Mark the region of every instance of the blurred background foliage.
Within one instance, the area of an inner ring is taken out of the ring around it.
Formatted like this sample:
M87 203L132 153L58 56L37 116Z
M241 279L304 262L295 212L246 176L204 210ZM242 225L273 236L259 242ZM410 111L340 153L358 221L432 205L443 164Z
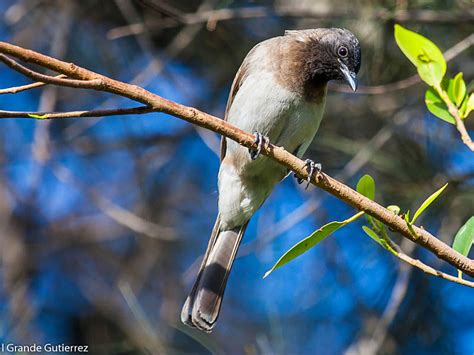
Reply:
M216 181L219 137L164 114L38 122L31 120L1 120L0 128L0 342L89 344L91 353L236 354L474 354L474 290L437 279L406 267L364 235L360 228L362 221L342 230L316 248L263 280L262 276L285 250L329 220L342 220L354 212L352 208L316 188L305 191L290 178L281 183L250 224L230 281L218 326L212 335L197 334L178 323L180 308L195 276L199 256L204 252L216 213ZM363 51L360 94L346 94L342 85L334 84L328 98L326 116L307 156L321 163L325 171L352 186L363 173L370 173L377 182L377 200L383 204L398 204L405 210L412 208L447 181L451 185L418 222L450 245L455 232L474 212L474 157L461 142L455 128L429 114L423 102L425 86L413 80L400 91L388 85L416 74L414 69L395 44L392 25L397 22L434 40L443 51L471 35L474 29L474 10L471 0L323 1L139 0L1 0L0 5L0 39L57 57L127 82L132 82L167 98L222 117L232 78L248 50L259 41L282 34L285 29L337 26L350 28L361 40ZM50 111L126 107L134 104L102 93L47 87L15 95L0 95L0 109ZM462 70L467 83L474 77L474 48L469 48L447 63L450 76ZM455 274L455 270L408 241L400 241L404 250L441 270ZM3 66L0 70L0 87L28 84L29 80ZM474 128L472 119L467 121L471 134Z

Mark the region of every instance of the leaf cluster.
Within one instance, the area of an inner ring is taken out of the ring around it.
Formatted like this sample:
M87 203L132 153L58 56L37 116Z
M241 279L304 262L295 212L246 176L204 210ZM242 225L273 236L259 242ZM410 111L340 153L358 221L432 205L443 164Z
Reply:
M306 252L318 244L341 228L355 221L366 213L361 211L342 221L333 221L328 223L317 230L307 237L296 244L280 257L270 270L265 273L264 278L271 274L274 270L286 264L297 257ZM377 243L385 249L395 255L398 255L397 248L389 236L389 232L384 224L380 221L366 214L368 225L362 225L362 230ZM386 208L399 216L403 217L414 237L418 238L413 228L414 224L419 217L442 193L449 184L446 184L426 198L410 219L410 210L404 213L400 213L401 209L396 205L391 205ZM474 242L474 215L459 230L454 238L453 249L466 256L467 256ZM357 184L356 189L359 193L374 201L376 192L375 181L371 176L366 174L360 178ZM461 271L458 276L462 278Z
M461 119L466 119L474 109L474 92L470 93L466 84L463 78L463 73L460 72L452 78L445 78L447 68L446 61L440 49L429 39L415 32L409 30L397 24L395 27L395 39L400 49L416 68L421 79L430 86L425 93L425 102L429 111L437 117L451 124L456 124L452 111L454 108Z

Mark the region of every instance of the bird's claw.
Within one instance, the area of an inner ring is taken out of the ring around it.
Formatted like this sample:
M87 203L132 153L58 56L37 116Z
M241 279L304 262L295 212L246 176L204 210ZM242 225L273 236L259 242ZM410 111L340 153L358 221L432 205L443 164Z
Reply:
M264 144L267 145L270 143L269 138L265 136L258 132L255 132L254 134L256 138L255 139L255 144L257 145L257 149L255 150L249 148L249 150L250 156L252 160L256 160L259 156L263 147Z
M303 181L307 180L307 186L306 184L305 190L309 187L311 180L315 175L317 176L321 173L322 169L322 167L320 163L316 163L310 159L306 159L303 167L308 169L308 177L305 179L300 178L295 175L296 178L299 185L300 184L304 182Z

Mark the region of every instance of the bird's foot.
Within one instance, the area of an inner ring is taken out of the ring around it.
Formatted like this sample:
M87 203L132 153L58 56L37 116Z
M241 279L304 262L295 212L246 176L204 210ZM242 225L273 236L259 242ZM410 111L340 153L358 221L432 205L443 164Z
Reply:
M306 159L303 167L307 169L308 171L308 177L305 179L299 178L295 173L295 177L297 180L298 184L300 184L304 181L306 180L307 182L307 186L306 184L305 190L309 187L311 180L315 175L316 177L320 174L322 170L322 166L320 163L316 163L310 159Z
M257 149L255 150L249 148L249 150L250 156L252 160L256 160L259 156L260 154L264 144L268 146L270 142L269 138L265 136L258 132L255 132L254 134L256 138L255 139L255 144L257 145Z

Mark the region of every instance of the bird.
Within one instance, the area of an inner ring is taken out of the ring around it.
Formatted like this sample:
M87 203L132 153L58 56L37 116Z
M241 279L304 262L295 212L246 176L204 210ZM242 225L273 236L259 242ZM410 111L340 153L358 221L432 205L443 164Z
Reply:
M355 91L357 87L356 77L361 65L361 49L358 39L351 31L341 28L319 28L300 30L286 30L284 35L264 40L253 47L246 56L237 72L232 84L224 116L225 120L243 130L255 134L256 150L249 150L224 136L221 141L221 162L218 175L218 214L195 283L182 308L181 321L187 325L208 333L212 331L219 315L228 278L241 241L250 219L270 194L276 184L289 175L286 168L260 153L264 144L273 143L301 158L315 137L324 113L328 82L332 80L344 80ZM321 166L308 159L304 162L311 175L321 171Z

